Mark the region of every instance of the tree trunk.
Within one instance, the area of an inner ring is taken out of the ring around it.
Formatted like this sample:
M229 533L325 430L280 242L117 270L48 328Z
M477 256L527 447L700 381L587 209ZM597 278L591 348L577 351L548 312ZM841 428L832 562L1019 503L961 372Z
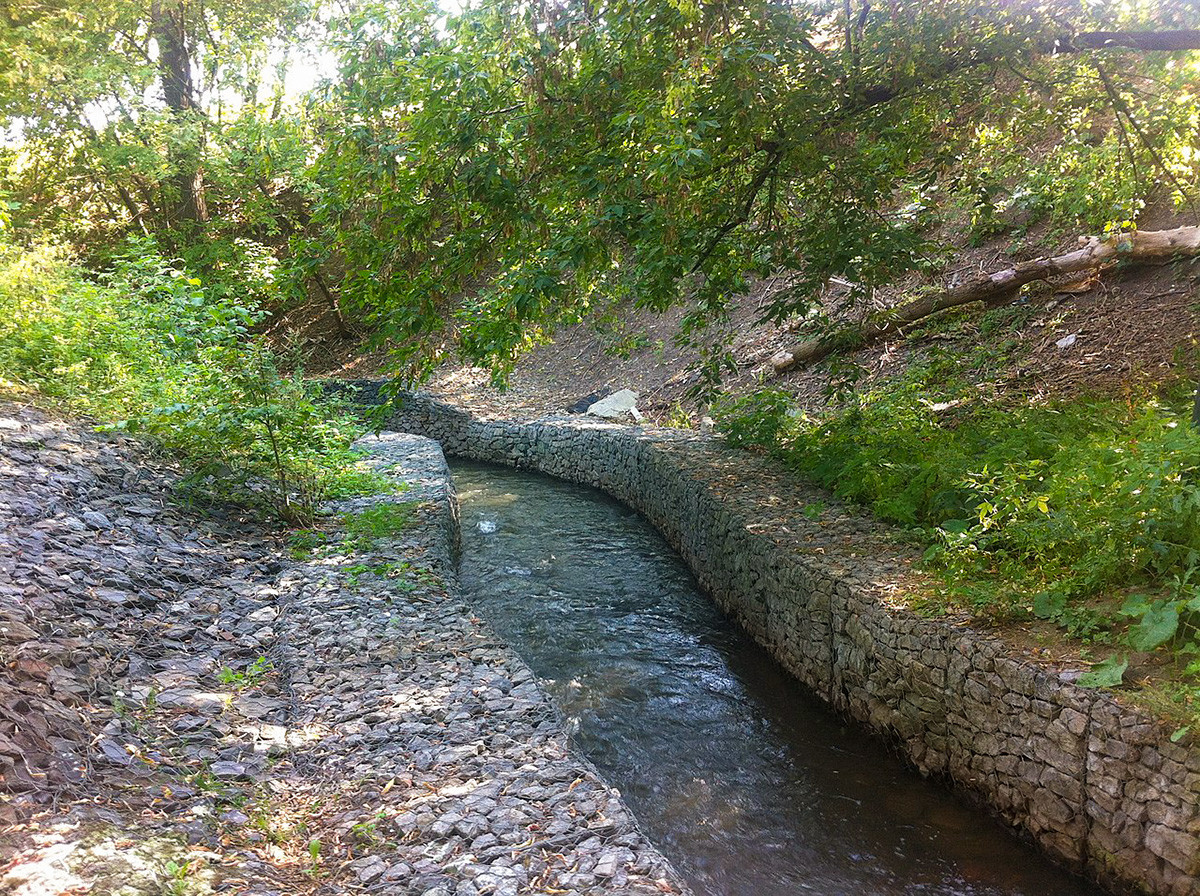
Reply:
M185 128L191 124L197 110L186 24L186 6L184 0L179 0L166 8L158 1L151 5L151 18L159 49L158 65L165 102L177 124ZM173 170L171 181L175 190L174 217L178 220L201 223L208 220L201 162L203 151L203 136L197 138L195 146L190 148L175 146L170 153L170 163Z
M313 275L314 281L325 298L335 317L340 335L343 340L350 340L353 336L341 310L337 298L331 291L325 282L319 270L314 270Z
M937 291L874 316L861 325L800 343L775 355L770 362L776 374L820 360L840 348L861 345L900 331L904 327L943 310L977 301L992 301L1015 292L1024 284L1060 275L1101 268L1117 261L1140 263L1169 260L1174 257L1200 255L1200 227L1190 226L1170 230L1133 232L1103 240L1097 237L1081 238L1082 247L1070 253L1028 261L990 274L978 276L950 289Z

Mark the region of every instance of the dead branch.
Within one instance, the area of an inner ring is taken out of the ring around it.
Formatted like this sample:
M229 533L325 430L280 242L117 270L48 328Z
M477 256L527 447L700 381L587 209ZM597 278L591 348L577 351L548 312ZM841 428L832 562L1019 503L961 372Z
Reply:
M993 302L1013 294L1025 284L1061 275L1104 268L1118 261L1139 264L1166 261L1176 257L1200 255L1200 227L1189 226L1168 230L1125 233L1108 238L1080 237L1081 248L1059 256L1038 258L991 273L974 277L949 289L939 290L871 317L862 325L805 341L775 355L770 363L776 374L820 360L840 348L862 345L892 334L937 312L974 302Z

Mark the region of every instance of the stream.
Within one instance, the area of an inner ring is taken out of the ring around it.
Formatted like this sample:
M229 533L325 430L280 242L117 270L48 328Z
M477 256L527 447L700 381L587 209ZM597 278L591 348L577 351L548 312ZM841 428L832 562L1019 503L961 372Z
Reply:
M522 654L567 717L578 747L621 792L643 827L700 896L925 894L975 896L1080 896L1099 892L1053 865L991 818L913 771L864 730L841 720L807 692L703 595L680 558L643 518L595 490L492 466L452 462L462 513L461 586L474 609Z

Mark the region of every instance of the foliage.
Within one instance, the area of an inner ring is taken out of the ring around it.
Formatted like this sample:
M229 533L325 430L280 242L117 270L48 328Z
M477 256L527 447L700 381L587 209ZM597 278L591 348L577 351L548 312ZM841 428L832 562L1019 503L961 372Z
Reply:
M778 445L791 424L792 397L786 392L778 389L760 389L734 400L718 405L717 414L727 443L735 447L759 447L772 448Z
M330 494L375 485L379 479L358 467L359 457L349 446L361 431L349 413L322 398L317 385L281 372L278 357L248 338L248 330L260 317L260 311L224 293L214 291L142 243L116 262L110 274L89 280L59 250L45 245L26 252L10 246L0 248L0 367L15 384L31 387L128 432L146 434L185 459L191 469L190 482L216 494L268 505L290 523L311 520L318 503Z
M1049 621L1083 643L1106 644L1113 652L1077 681L1083 687L1121 686L1133 652L1165 651L1173 658L1181 680L1151 688L1145 697L1159 713L1188 722L1175 733L1183 738L1196 724L1200 680L1200 435L1188 426L1191 398L1086 399L1014 406L989 403L935 360L898 381L863 391L847 405L818 419L795 413L783 393L766 392L723 404L717 422L731 444L766 449L789 465L844 498L865 504L884 519L914 528L927 545L924 565L941 576L946 587L927 603L931 608L963 607L1000 620L1035 617Z
M883 519L919 529L931 544L925 561L946 574L955 594L981 612L999 616L1031 614L1054 620L1081 637L1101 637L1118 619L1093 609L1087 601L1095 596L1134 585L1153 588L1176 582L1174 597L1128 602L1122 612L1139 620L1127 636L1133 649L1149 650L1179 635L1179 645L1195 642L1194 629L1176 624L1193 610L1193 571L1200 562L1200 437L1186 425L1189 408L1169 401L1096 399L1002 407L978 401L955 407L946 392L927 381L929 368L919 368L903 380L862 393L854 404L819 419L793 415L779 394L741 400L722 409L719 423L733 444L762 446L841 497L867 505Z
M1144 7L1061 2L890 4L677 3L672 0L615 0L536 6L497 0L446 17L432 2L400 0L359 5L334 25L341 72L316 111L323 151L314 169L319 259L343 259L349 267L342 291L396 347L401 370L416 379L451 350L503 372L552 327L614 304L659 308L686 303L681 336L705 349L700 361L709 381L729 365L723 342L705 345L705 324L723 319L730 299L758 275L792 271L795 288L775 294L762 313L778 321L804 313L831 275L854 284L853 300L906 272L940 265L931 230L955 198L985 234L1047 216L1060 227L1132 221L1156 182L1166 180L1182 202L1197 180L1194 58L1179 53L1148 64L1124 54L1046 52L1074 29L1196 23L1195 6L1166 0ZM1102 82L1096 66L1140 76ZM1031 165L1028 147L1050 145Z
M980 107L960 151L961 166L949 178L951 196L970 213L974 238L980 240L1006 231L1018 235L1040 220L1051 221L1053 229L1101 233L1111 226L1135 222L1161 183L1176 205L1195 208L1200 180L1200 160L1193 151L1199 121L1196 109L1196 59L1159 53L1140 60L1135 72L1118 78L1110 74L1121 61L1103 57L1050 60L1032 74L1014 65L1002 77L1011 102Z
M202 3L180 0L150 4L113 0L80 4L62 0L16 0L0 7L0 123L20 136L0 153L0 179L21 203L19 226L49 232L96 232L125 227L167 238L188 221L181 214L182 190L211 191L212 213L253 223L258 183L270 183L273 163L290 155L271 151L270 131L277 139L288 121L279 115L283 86L281 74L312 13L306 0L218 0Z
M314 6L306 0L170 0L151 4L106 0L86 4L17 0L0 6L0 220L27 243L46 237L73 244L92 270L107 270L133 234L203 277L208 295L238 303L277 308L305 295L315 272L298 262L288 247L308 220L306 167L312 149L304 119L284 90L287 72L311 45Z
M671 0L569 0L552 5L486 0L449 16L431 0L361 0L322 11L307 0L78 4L18 0L0 10L0 204L21 234L53 232L87 244L102 268L106 249L131 232L143 233L204 277L206 289L279 307L312 293L356 309L394 349L399 372L417 380L450 352L490 365L501 380L520 353L595 310L686 305L680 336L696 346L704 390L730 368L726 316L730 300L760 275L790 272L793 288L775 293L761 314L777 322L805 314L833 275L852 284L851 303L906 272L940 269L939 225L965 213L980 239L1047 220L1056 228L1129 226L1158 185L1182 204L1191 202L1198 176L1195 54L1055 53L1056 42L1086 28L1196 27L1196 4L1179 0L1131 4L1080 4L1071 0L952 0L940 3L682 3ZM337 75L299 105L283 89L287 65L322 45L337 58ZM640 347L632 336L613 345L620 354Z

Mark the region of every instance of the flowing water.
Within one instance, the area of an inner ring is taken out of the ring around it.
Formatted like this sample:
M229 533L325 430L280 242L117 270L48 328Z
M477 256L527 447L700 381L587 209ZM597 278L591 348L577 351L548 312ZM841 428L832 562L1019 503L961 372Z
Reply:
M679 557L641 517L598 492L539 476L457 462L452 467L462 506L463 549L461 573L464 591L478 613L522 653L570 720L579 747L623 794L644 828L700 896L772 896L776 894L970 894L974 896L1081 896L1095 892L1017 841L1000 824L912 772L863 730L843 723L810 696L702 594Z

